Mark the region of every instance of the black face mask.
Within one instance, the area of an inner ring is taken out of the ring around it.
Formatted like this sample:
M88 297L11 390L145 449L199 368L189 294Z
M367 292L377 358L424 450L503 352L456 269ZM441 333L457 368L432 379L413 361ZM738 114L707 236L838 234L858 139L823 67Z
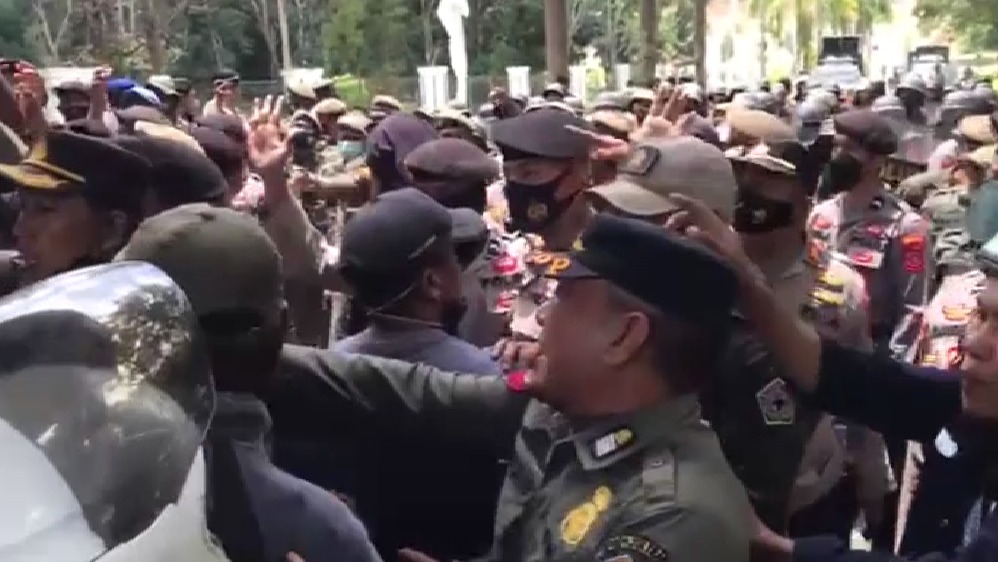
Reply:
M863 163L857 158L851 154L843 151L833 156L829 161L826 168L825 180L828 184L829 193L838 193L848 191L857 185L861 178Z
M564 213L574 200L574 196L558 201L554 195L558 187L571 170L567 169L551 181L539 184L529 184L507 181L504 187L504 192L509 208L509 218L507 222L508 232L516 232L537 233L556 222Z
M485 188L479 184L474 186L469 186L453 193L438 198L438 202L442 205L450 209L467 208L471 209L480 214L484 213L486 207L487 199Z
M794 216L794 207L792 203L770 199L757 194L749 189L740 189L738 193L738 199L733 218L733 227L737 232L752 234L765 233L792 226Z
M459 326L467 310L467 304L463 298L453 301L444 303L441 318L441 325L443 330L449 335L456 336L458 333Z

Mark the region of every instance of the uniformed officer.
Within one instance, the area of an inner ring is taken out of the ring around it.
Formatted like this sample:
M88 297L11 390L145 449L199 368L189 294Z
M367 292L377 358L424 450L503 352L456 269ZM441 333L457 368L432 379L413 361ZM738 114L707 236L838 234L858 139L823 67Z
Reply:
M315 104L312 108L312 114L319 126L319 141L316 146L317 162L316 173L319 178L328 178L342 172L345 164L344 158L337 147L338 135L337 121L347 110L347 106L340 100L333 98L329 98Z
M640 126L649 114L656 97L652 90L644 88L634 88L625 92L626 104L626 109L630 112L634 114Z
M22 281L28 282L43 279L62 272L107 261L122 247L141 218L142 206L149 188L150 166L146 160L106 140L63 131L50 130L32 146L24 160L15 165L0 165L0 174L18 187L21 208L13 231L24 267Z
M589 124L572 113L550 108L543 108L493 123L491 130L493 140L502 153L504 176L503 192L507 210L504 224L508 233L520 232L540 236L545 247L554 250L566 249L576 240L590 218L590 210L580 194L589 186L589 156L590 138L571 129L589 130ZM541 330L534 317L537 306L549 298L553 288L553 282L535 277L522 288L514 306L513 334L535 339Z
M808 234L814 244L842 253L866 280L869 293L872 334L876 345L899 357L913 358L921 312L926 302L931 283L932 261L928 238L928 223L882 184L879 174L886 157L896 151L897 137L886 119L869 110L852 110L834 117L836 147L825 178L834 197L815 206L808 222Z
M831 113L824 104L818 103L813 100L805 100L796 106L796 124L797 139L806 146L812 145L822 133L822 125L831 117Z
M472 143L459 138L442 138L422 144L406 157L404 163L412 178L414 187L427 194L446 207L454 209L461 208L469 208L480 214L485 213L486 199L485 187L501 174L501 168L495 160Z
M930 241L937 270L934 274L935 286L952 271L956 273L965 270L969 264L973 264L973 256L968 254L962 247L966 242L965 218L967 209L974 194L989 176L995 153L995 145L988 145L958 157L953 167L949 172L946 187L935 190L925 200L919 212L930 222Z
M921 126L927 124L927 118L924 112L924 107L927 97L927 88L924 79L916 73L912 72L904 76L898 85L895 90L895 95L900 98L905 109L905 116L907 121L912 124Z
M798 307L820 329L843 344L860 349L872 347L866 310L866 288L862 276L818 244L805 247L803 235L817 175L802 146L794 141L745 147L741 154L732 155L740 192L733 223L749 255L776 291ZM875 523L889 479L884 472L882 439L862 427L839 426L827 415L816 418L816 411L799 402L783 378L763 379L766 384L755 392L766 428L762 442L774 446L738 455L747 473L761 470L761 474L745 476L744 480L768 482L761 476L770 471L766 495L757 496L757 513L767 525L777 517L773 510L781 508L794 516L790 526L793 535L826 532L847 536L853 524L855 500L866 509L867 521ZM792 494L781 492L782 483L773 474L781 454L788 455L792 449L803 454ZM725 450L738 448L740 443L760 443L759 439L745 434L752 426L734 419L729 427L744 433L730 436ZM766 466L751 457L753 453L770 462ZM840 480L847 467L854 478ZM789 422L779 419L780 415L789 416ZM801 436L808 442L802 450Z
M998 417L995 356L998 295L994 266L998 263L998 240L989 241L978 256L988 278L977 302L978 312L972 319L963 346L965 354L959 371L916 367L883 356L849 350L824 339L780 304L778 297L763 282L726 226L704 206L691 199L677 201L684 209L669 226L676 229L696 226L697 236L728 257L743 279L741 298L751 303L752 321L777 346L773 348L795 382L820 408L864 422L886 434L918 441L933 440L943 427L956 429L951 446L968 454L973 473L963 477L972 478L979 496L965 517L947 522L960 528L963 547L953 554L937 553L919 559L958 562L995 561L998 520L993 512L994 422ZM893 562L901 560L885 553L852 553L844 542L821 537L790 541L764 534L759 536L759 545L786 559L819 562L858 560Z
M959 120L956 129L952 138L942 143L934 149L928 160L928 170L946 169L952 166L957 156L964 153L972 151L981 146L998 143L998 136L988 115L968 115Z
M54 89L58 102L57 108L64 118L66 122L86 118L90 109L90 86L78 80L71 80L58 83Z
M713 433L702 423L695 393L705 381L729 332L736 279L710 253L648 223L604 216L595 219L573 252L534 254L531 266L560 279L558 299L547 312L538 369L507 378L463 377L358 357L336 357L314 349L287 347L281 371L306 384L328 377L368 382L337 386L340 398L356 403L338 409L341 415L360 407L386 416L379 424L437 431L439 438L467 439L479 446L510 447L512 432L518 432L497 512L495 542L489 560L543 561L575 556L598 560L747 561L751 519L746 495L724 459ZM293 400L299 413L334 398L329 389L315 393L304 388L271 400L276 428ZM524 395L515 391L526 390L543 400L529 403L524 416ZM651 270L646 259L650 254L661 258ZM691 275L671 275L676 267Z
M898 184L896 191L901 198L914 209L920 209L926 201L927 197L948 185L950 173L948 169L937 169L918 173L903 179Z
M897 150L897 137L886 119L872 111L853 110L835 116L836 147L824 178L834 196L814 207L808 225L808 235L813 245L841 253L865 278L869 297L871 332L876 347L901 360L914 361L924 307L928 300L934 268L928 236L929 224L898 197L887 190L879 177L885 158ZM893 521L897 499L889 497L885 505L884 523L874 541L884 549L893 543ZM895 475L902 473L905 447L904 442L892 441L888 435L888 447Z

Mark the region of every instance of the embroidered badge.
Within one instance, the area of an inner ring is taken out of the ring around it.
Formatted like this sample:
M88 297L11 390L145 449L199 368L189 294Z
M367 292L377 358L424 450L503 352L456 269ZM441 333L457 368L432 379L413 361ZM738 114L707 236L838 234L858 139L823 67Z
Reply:
M964 305L958 305L952 306L948 305L942 307L942 313L945 319L952 322L962 323L966 323L969 319L974 310L974 308Z
M560 524L561 538L567 545L576 546L582 541L598 518L599 514L607 510L612 500L612 492L608 486L599 486L594 492L590 500L575 507L567 513Z
M600 486L593 492L592 502L597 508L601 512L606 510L609 506L612 500L612 492L607 486Z
M795 420L795 403L791 395L787 382L781 378L776 378L757 392L756 396L765 424L770 426L779 425L792 425Z
M598 551L597 558L600 562L616 562L621 561L646 562L667 562L670 558L669 552L665 548L653 541L643 536L637 535L615 535L606 540Z
M594 458L601 459L606 457L630 445L634 442L635 438L633 431L627 428L622 428L597 438L592 442L591 449Z

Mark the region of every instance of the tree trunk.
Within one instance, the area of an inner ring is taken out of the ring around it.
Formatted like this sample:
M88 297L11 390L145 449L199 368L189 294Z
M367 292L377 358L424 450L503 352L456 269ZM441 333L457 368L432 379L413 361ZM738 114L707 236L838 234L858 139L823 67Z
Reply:
M160 13L157 9L157 0L147 0L143 16L144 20L143 27L151 72L155 74L162 73L166 65L166 59L164 43L164 35L161 29Z
M548 79L552 81L560 77L568 78L568 45L569 41L568 32L568 9L567 0L545 0L544 6L545 10L544 18L545 28L545 44Z
M694 55L696 78L698 83L705 86L707 81L706 62L707 20L707 10L708 0L694 0Z
M659 17L658 0L641 0L640 11L640 24L642 32L640 80L649 85L655 77L655 69L659 59L659 39L658 35Z
M767 65L766 20L768 19L767 6L763 2L758 16L759 20L759 48L760 80L765 81L767 74Z

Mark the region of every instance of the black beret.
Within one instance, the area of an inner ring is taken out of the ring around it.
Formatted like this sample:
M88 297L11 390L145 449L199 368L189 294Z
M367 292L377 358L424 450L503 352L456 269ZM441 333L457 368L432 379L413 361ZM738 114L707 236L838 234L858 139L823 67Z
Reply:
M555 159L570 159L587 157L590 147L590 138L572 130L571 127L590 131L591 127L588 122L572 113L556 109L543 108L524 113L515 117L498 121L491 125L492 139L502 152L506 159L521 157L535 157Z
M208 157L185 144L168 139L149 136L141 135L123 135L116 137L115 142L121 147L145 158L152 166L152 175L151 188L160 202L171 207L196 202L217 203L223 202L227 187L227 183L220 170Z
M0 173L22 189L46 193L78 193L89 200L110 208L131 211L138 211L150 180L151 167L148 161L108 140L63 130L50 130L32 146L26 158L16 165L0 165Z
M220 131L210 128L197 126L190 129L190 134L199 144L208 158L225 173L243 164L246 158L247 152L246 145L238 142Z
M878 113L868 109L856 109L837 114L834 118L835 132L852 140L869 152L880 155L890 155L897 151L898 145L898 139L889 120Z
M196 117L194 121L196 125L220 131L230 138L240 143L245 143L248 136L245 125L242 119L236 115L219 113L214 113Z
M442 138L425 143L419 146L405 158L404 164L412 173L420 173L443 180L478 180L485 181L498 177L500 173L500 167L497 161L472 143L460 138Z
M605 214L597 214L570 253L535 252L527 257L527 265L542 275L558 279L602 279L660 311L663 315L721 330L730 329L737 293L737 280L733 271L717 256L705 247L643 220L623 218Z

